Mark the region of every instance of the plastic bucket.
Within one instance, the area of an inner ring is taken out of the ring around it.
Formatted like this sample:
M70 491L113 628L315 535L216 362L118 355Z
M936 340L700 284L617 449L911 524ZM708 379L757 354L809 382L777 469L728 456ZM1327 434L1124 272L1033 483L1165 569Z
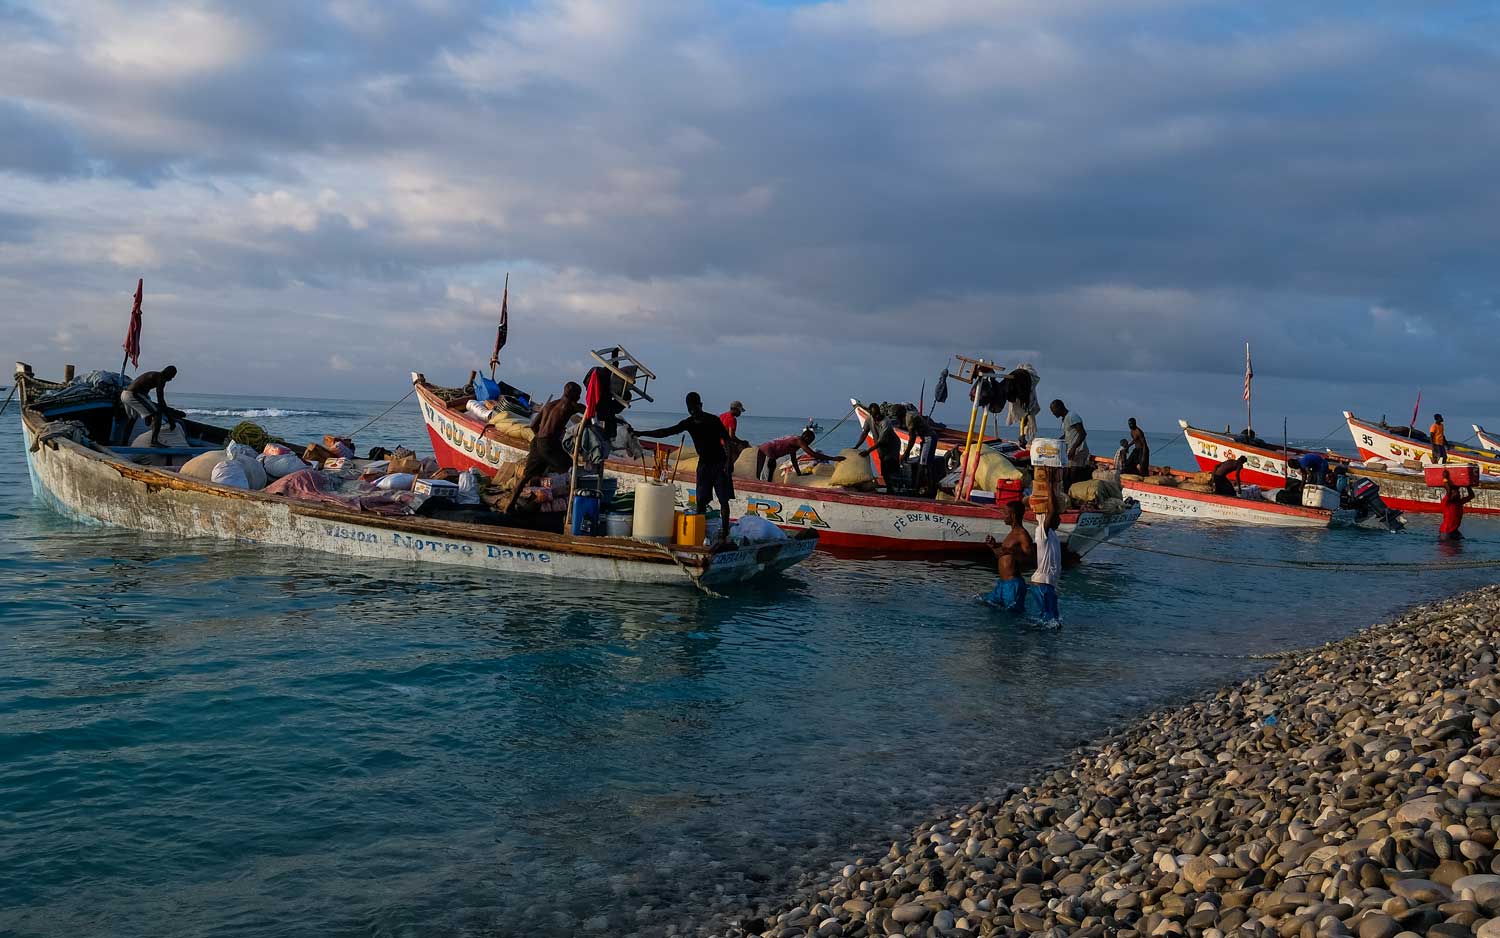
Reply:
M633 530L633 515L629 513L613 512L605 515L604 532L609 537L631 537Z
M600 497L598 491L588 490L580 490L573 497L571 534L581 536L591 536L600 533Z

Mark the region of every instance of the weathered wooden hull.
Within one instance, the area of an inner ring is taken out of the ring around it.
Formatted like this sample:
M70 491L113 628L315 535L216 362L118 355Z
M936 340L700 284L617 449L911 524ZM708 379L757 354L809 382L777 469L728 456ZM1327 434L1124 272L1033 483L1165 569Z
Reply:
M1196 492L1126 480L1122 482L1122 488L1139 502L1145 514L1247 525L1308 528L1321 528L1353 524L1357 513L1348 509L1330 510L1309 508Z
M1185 421L1179 421L1189 448L1200 471L1211 471L1224 460L1244 455L1248 460L1240 476L1241 482L1271 489L1285 488L1287 472L1285 455L1297 456L1305 451L1296 449L1280 450L1241 443L1232 437L1192 427Z
M736 477L731 511L736 515L759 515L789 531L810 530L818 532L820 546L902 553L983 552L985 536L1003 537L1009 529L1000 511L993 507L780 484ZM476 468L487 474L525 460L526 450L522 444L480 435L484 426L469 415L452 410L420 383L416 395L439 464L459 469ZM1099 545L1123 532L1139 518L1140 506L1130 505L1123 511L1111 514L1094 511L1065 512L1059 530L1066 552L1079 559ZM621 491L629 491L647 475L643 466L613 459L606 464L606 473L617 480ZM678 502L684 506L695 502L696 482L685 473L676 483Z
M643 584L720 585L787 568L806 558L816 546L816 538L772 542L716 553L701 549L672 549L623 538L581 538L411 517L380 517L331 506L314 505L182 478L171 472L140 466L66 439L55 440L31 452L41 421L23 420L28 465L35 493L53 509L76 521L111 525L179 538L210 537L318 551L351 559L456 565L506 575L562 577Z
M1444 490L1427 486L1421 474L1381 470L1355 464L1349 470L1350 474L1370 478L1379 485L1381 498L1390 507L1404 512L1425 513L1437 513L1441 511L1440 500ZM1488 514L1500 514L1500 483L1482 482L1473 487L1474 500L1464 507L1467 513Z

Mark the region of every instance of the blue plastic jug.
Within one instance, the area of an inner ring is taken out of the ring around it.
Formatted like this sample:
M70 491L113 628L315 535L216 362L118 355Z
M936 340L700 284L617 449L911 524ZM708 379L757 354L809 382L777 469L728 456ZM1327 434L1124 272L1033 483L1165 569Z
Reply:
M598 491L581 489L573 495L571 533L578 536L593 536L600 533L600 515L601 499Z

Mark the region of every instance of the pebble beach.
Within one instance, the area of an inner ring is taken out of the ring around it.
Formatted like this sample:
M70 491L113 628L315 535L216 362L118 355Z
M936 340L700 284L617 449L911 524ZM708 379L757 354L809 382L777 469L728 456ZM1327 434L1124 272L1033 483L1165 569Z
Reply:
M1335 938L1349 934L1365 938L1500 938L1500 679L1495 648L1500 639L1500 587L1491 586L1411 609L1400 617L1315 649L1285 654L1263 674L1152 715L1077 751L1028 785L924 823L882 855L861 857L789 900L707 926L705 934L735 937L1040 935L1137 938Z

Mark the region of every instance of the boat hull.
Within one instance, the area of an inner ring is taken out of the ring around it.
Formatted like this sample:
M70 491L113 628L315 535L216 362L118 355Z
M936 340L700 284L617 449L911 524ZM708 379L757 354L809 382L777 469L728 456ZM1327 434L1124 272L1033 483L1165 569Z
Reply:
M1434 464L1430 444L1401 436L1370 422L1359 419L1346 410L1344 416L1353 441L1362 459L1375 458L1392 461L1414 460L1424 465ZM1500 455L1451 444L1447 449L1447 462L1451 464L1476 464L1484 475L1500 476Z
M1252 462L1248 462L1242 480L1268 489L1285 487L1285 463L1280 452L1258 447L1247 447L1223 435L1197 429L1182 422L1184 433L1201 470L1210 470L1221 460L1242 453L1257 464L1252 472ZM1440 513L1442 490L1427 487L1421 473L1403 473L1379 469L1350 462L1348 472L1353 476L1369 478L1379 484L1381 497L1388 507L1407 513ZM1500 484L1482 482L1474 488L1476 499L1465 508L1469 512L1483 514L1500 514ZM1294 457L1308 451L1293 448L1287 451ZM1332 460L1344 459L1332 454L1321 454Z
M1472 425L1478 441L1483 448L1493 453L1500 454L1500 437L1487 431L1478 425Z
M1002 537L1010 529L1000 511L993 507L939 502L933 500L822 489L736 478L731 512L737 516L758 515L789 531L810 530L818 532L820 546L897 553L970 553L983 551L986 536ZM524 460L526 452L521 443L481 436L484 426L468 415L451 410L422 385L418 385L418 400L439 465L461 469L475 467L488 475ZM1089 511L1065 512L1058 528L1067 553L1076 560L1125 530L1139 518L1140 506L1130 505L1124 511L1111 514ZM606 474L617 480L621 492L628 492L648 475L642 465L613 460L606 463ZM684 477L675 481L678 505L696 504L696 480Z
M815 547L814 539L754 544L707 558L680 557L663 547L615 538L581 539L408 517L389 518L298 502L179 477L173 473L140 466L68 440L55 440L30 453L37 432L30 422L23 422L28 467L35 493L54 511L79 522L117 526L177 538L210 537L340 555L351 560L450 565L509 575L560 577L645 584L720 585L783 569L803 560ZM593 541L582 546L569 541Z
M1330 510L1291 506L1211 494L1186 491L1172 487L1127 481L1122 482L1122 488L1139 502L1144 514L1246 525L1305 528L1322 528L1354 524L1356 513L1348 509Z

